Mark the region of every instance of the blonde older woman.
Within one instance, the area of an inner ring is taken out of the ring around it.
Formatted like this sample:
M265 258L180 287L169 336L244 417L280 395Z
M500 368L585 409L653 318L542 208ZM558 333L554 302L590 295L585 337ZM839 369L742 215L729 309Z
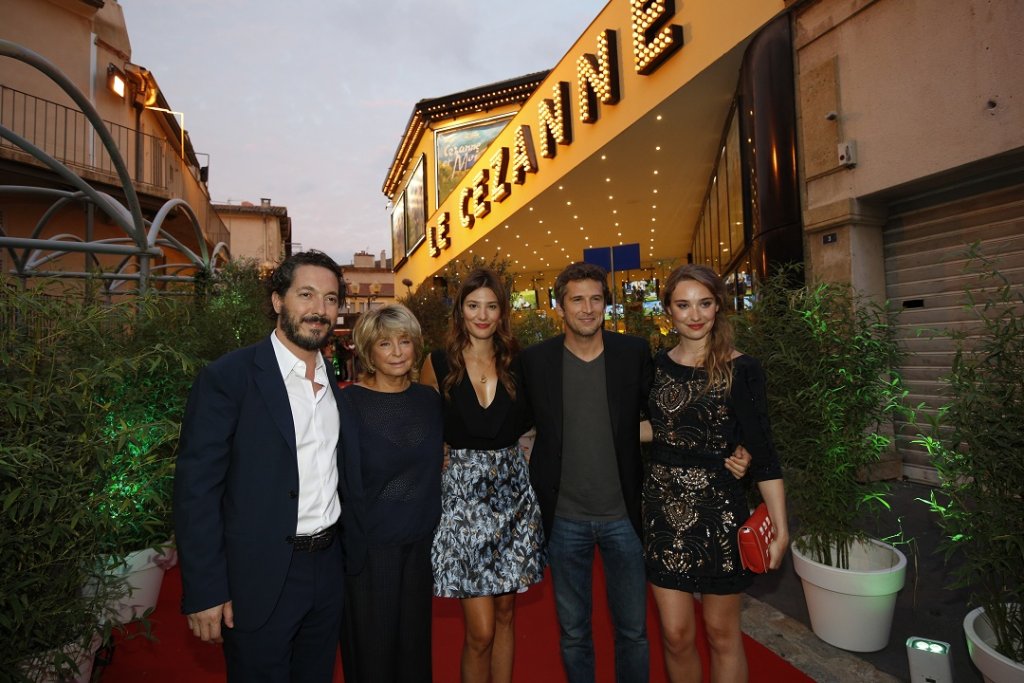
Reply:
M443 452L441 399L435 391L414 381L422 346L421 325L406 307L396 304L364 313L354 328L353 338L364 372L359 381L341 392L340 409L344 463L341 479L343 537L346 554L346 597L341 642L345 680L418 683L431 680L431 610L432 588L431 546L434 528L440 515L440 481Z

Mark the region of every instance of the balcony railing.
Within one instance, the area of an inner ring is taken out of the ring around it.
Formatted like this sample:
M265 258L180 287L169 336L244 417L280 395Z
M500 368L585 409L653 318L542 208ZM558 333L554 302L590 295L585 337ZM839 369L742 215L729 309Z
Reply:
M66 165L116 177L116 170L107 151L95 130L81 111L0 85L0 123L26 139ZM137 183L165 190L169 189L166 159L176 157L176 149L168 140L104 120L133 180ZM17 148L10 140L0 138L0 148Z

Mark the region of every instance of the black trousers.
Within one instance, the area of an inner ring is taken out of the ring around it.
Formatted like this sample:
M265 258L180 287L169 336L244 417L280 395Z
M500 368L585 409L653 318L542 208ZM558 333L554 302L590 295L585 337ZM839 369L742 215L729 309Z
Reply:
M338 637L343 608L344 594L338 578L343 575L343 554L341 540L337 538L329 548L312 552L295 551L281 595L267 623L255 631L223 630L228 682L234 683L331 683L336 659Z
M345 578L346 607L342 627L341 648L345 683L428 683L432 680L431 643L432 572L430 554L432 538L407 544L370 548L362 572Z

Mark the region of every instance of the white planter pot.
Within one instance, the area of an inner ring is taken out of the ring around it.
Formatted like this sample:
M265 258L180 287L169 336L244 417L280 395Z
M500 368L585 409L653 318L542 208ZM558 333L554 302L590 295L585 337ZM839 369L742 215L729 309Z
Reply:
M795 570L801 580L813 632L822 640L837 647L854 652L871 652L881 650L888 644L897 594L904 586L907 561L905 555L891 545L870 538L867 543L854 543L850 550L850 569L842 569L816 562L798 551L795 541L791 546Z
M1019 683L1024 680L1024 663L1011 660L995 650L996 637L993 630L985 616L983 608L979 607L968 613L962 623L971 659L982 674L986 683Z
M128 554L122 561L112 561L110 573L123 581L125 585L122 595L115 603L110 605L109 612L116 622L123 624L143 616L148 609L155 608L166 569L176 556L174 548L166 548L161 552L149 548Z

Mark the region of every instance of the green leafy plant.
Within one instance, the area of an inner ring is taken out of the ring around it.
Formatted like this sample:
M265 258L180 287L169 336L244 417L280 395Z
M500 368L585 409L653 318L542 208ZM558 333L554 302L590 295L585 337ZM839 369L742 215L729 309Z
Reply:
M0 279L0 513L0 669L23 678L25 664L31 660L32 669L62 679L76 669L75 663L63 648L68 645L86 648L103 629L100 620L105 605L122 591L111 579L95 572L97 552L108 530L101 513L102 491L97 496L95 466L102 446L86 437L85 424L97 416L86 374L84 384L69 370L77 360L73 351L77 339L94 336L102 327L103 311L72 299L66 301L42 290L24 291Z
M662 333L662 322L655 313L644 308L645 290L631 290L627 293L623 312L625 331L629 334L637 336L648 340L652 353L665 348L669 348L676 343L676 339L668 334Z
M0 277L0 670L13 671L29 659L62 679L74 664L59 648L71 642L86 647L97 633L103 638L110 629L108 606L123 594L125 586L102 569L129 552L166 543L171 538L171 494L174 471L174 454L188 390L202 364L268 334L272 325L263 308L265 296L254 267L241 264L211 278L199 294L187 292L120 301L110 305L84 299L82 289L62 291L49 281L30 289Z
M562 332L562 325L558 314L547 311L528 310L514 313L512 317L512 330L521 348L525 348L531 345L552 337L556 336Z
M947 559L957 558L950 587L970 589L972 603L982 606L997 638L997 651L1016 661L1024 662L1024 493L1024 287L1012 285L991 259L981 254L976 244L970 251L968 265L977 275L977 285L967 292L967 305L976 315L978 325L949 333L957 346L948 378L949 402L925 420L931 428L916 440L927 448L942 484L925 501L936 514L944 536L940 546Z
M896 370L901 357L895 326L884 306L862 298L849 285L828 283L794 287L795 272L785 271L763 281L752 310L736 320L737 348L759 359L765 368L772 431L786 477L787 505L799 532L795 541L801 552L822 563L848 569L850 544L866 538L862 517L887 510L885 482L869 481L868 470L892 444L891 423L906 394Z

